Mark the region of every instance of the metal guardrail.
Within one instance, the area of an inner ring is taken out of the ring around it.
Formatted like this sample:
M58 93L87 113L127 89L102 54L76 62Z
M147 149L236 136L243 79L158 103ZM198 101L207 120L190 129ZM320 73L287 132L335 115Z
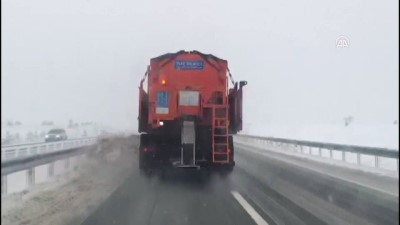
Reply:
M11 160L22 159L29 157L57 152L81 147L94 144L97 140L97 138L81 138L79 139L72 139L64 141L54 142L46 142L30 144L13 145L3 146L1 148L1 163L6 162Z
M36 138L28 140L26 139L20 139L2 140L1 147L5 147L14 145L31 144L36 143L40 143L44 141L46 139L44 138Z
M76 148L68 149L66 150L53 152L42 155L35 155L23 158L19 158L1 162L1 175L4 176L12 173L17 172L24 170L33 170L35 167L47 164L54 164L55 161L62 160L67 160L71 157L87 153L92 149L89 148L80 147Z
M374 157L375 161L374 165L376 168L380 168L380 157L395 159L397 162L397 171L399 171L399 151L395 149L382 148L374 147L368 147L352 145L345 145L339 144L318 142L288 139L270 137L266 137L249 135L235 135L235 140L241 140L247 142L251 142L259 144L269 144L273 145L275 143L281 145L292 146L296 148L300 147L300 152L303 153L303 147L316 148L320 151L318 155L322 157L322 150L325 149L329 151L329 155L332 160L333 158L333 151L341 151L342 155L341 159L346 162L346 152L353 153L357 154L357 164L361 166L361 155L369 155Z

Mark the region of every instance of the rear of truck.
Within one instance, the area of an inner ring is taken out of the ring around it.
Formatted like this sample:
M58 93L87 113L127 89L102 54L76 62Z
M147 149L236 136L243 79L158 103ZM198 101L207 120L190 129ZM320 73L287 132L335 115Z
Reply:
M233 169L235 164L234 157L233 135L242 129L242 89L246 82L242 81L238 83L231 80L233 86L229 89L229 81L231 77L228 67L227 61L211 55L207 55L196 51L189 52L181 51L176 53L162 55L151 60L145 75L140 84L139 91L139 115L140 149L139 165L141 169L156 168L167 166L194 168L209 167L214 168L219 167ZM147 76L147 91L144 89Z

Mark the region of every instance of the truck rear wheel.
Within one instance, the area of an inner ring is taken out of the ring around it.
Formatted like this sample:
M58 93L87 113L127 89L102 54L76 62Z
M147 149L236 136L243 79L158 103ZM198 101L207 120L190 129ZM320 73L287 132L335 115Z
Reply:
M229 136L229 142L230 156L229 154L230 162L230 166L229 164L230 170L233 170L234 165L235 167L234 154L234 149L233 136Z
M139 169L144 170L142 169L147 169L149 166L149 157L147 152L149 147L150 139L150 135L146 134L141 134L140 137L139 156Z
M141 149L139 156L139 169L145 169L146 167L146 163L144 158L144 154L143 154Z

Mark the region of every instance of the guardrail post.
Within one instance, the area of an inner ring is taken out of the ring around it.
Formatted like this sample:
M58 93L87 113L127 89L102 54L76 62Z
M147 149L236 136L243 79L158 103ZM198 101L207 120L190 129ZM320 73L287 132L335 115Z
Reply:
M357 165L361 165L361 157L360 153L357 153Z
M346 162L345 153L345 151L342 151L342 161Z
M321 158L322 156L322 149L320 148L318 149L319 155Z
M50 163L48 165L48 175L49 177L53 177L54 173L54 162Z
M380 160L379 156L375 156L375 167L378 168L380 167Z
M303 146L300 146L300 151L303 155L304 152L303 151Z
M7 194L7 176L5 175L3 176L1 176L1 194L3 195Z
M27 186L30 187L34 185L35 183L35 172L34 168L31 168L27 170Z
M333 159L333 150L332 149L328 149L330 153L330 158Z
M68 169L70 165L70 158L66 158L68 159L65 159L65 164L64 165L65 169Z

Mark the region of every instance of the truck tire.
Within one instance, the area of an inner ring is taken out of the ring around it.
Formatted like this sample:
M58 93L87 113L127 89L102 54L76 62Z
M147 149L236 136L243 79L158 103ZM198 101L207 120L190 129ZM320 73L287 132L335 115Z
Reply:
M150 136L151 135L145 134L141 134L140 137L139 155L139 169L143 170L148 168L148 160L146 156L146 154L144 150L148 147Z
M139 169L143 170L144 169L146 168L146 164L144 158L144 153L143 155L142 150L140 150L139 157Z
M232 168L232 171L235 164L234 157L234 149L233 136L229 136L229 140L228 138L229 144L229 148L231 152L230 157L229 155L230 159L230 164Z

